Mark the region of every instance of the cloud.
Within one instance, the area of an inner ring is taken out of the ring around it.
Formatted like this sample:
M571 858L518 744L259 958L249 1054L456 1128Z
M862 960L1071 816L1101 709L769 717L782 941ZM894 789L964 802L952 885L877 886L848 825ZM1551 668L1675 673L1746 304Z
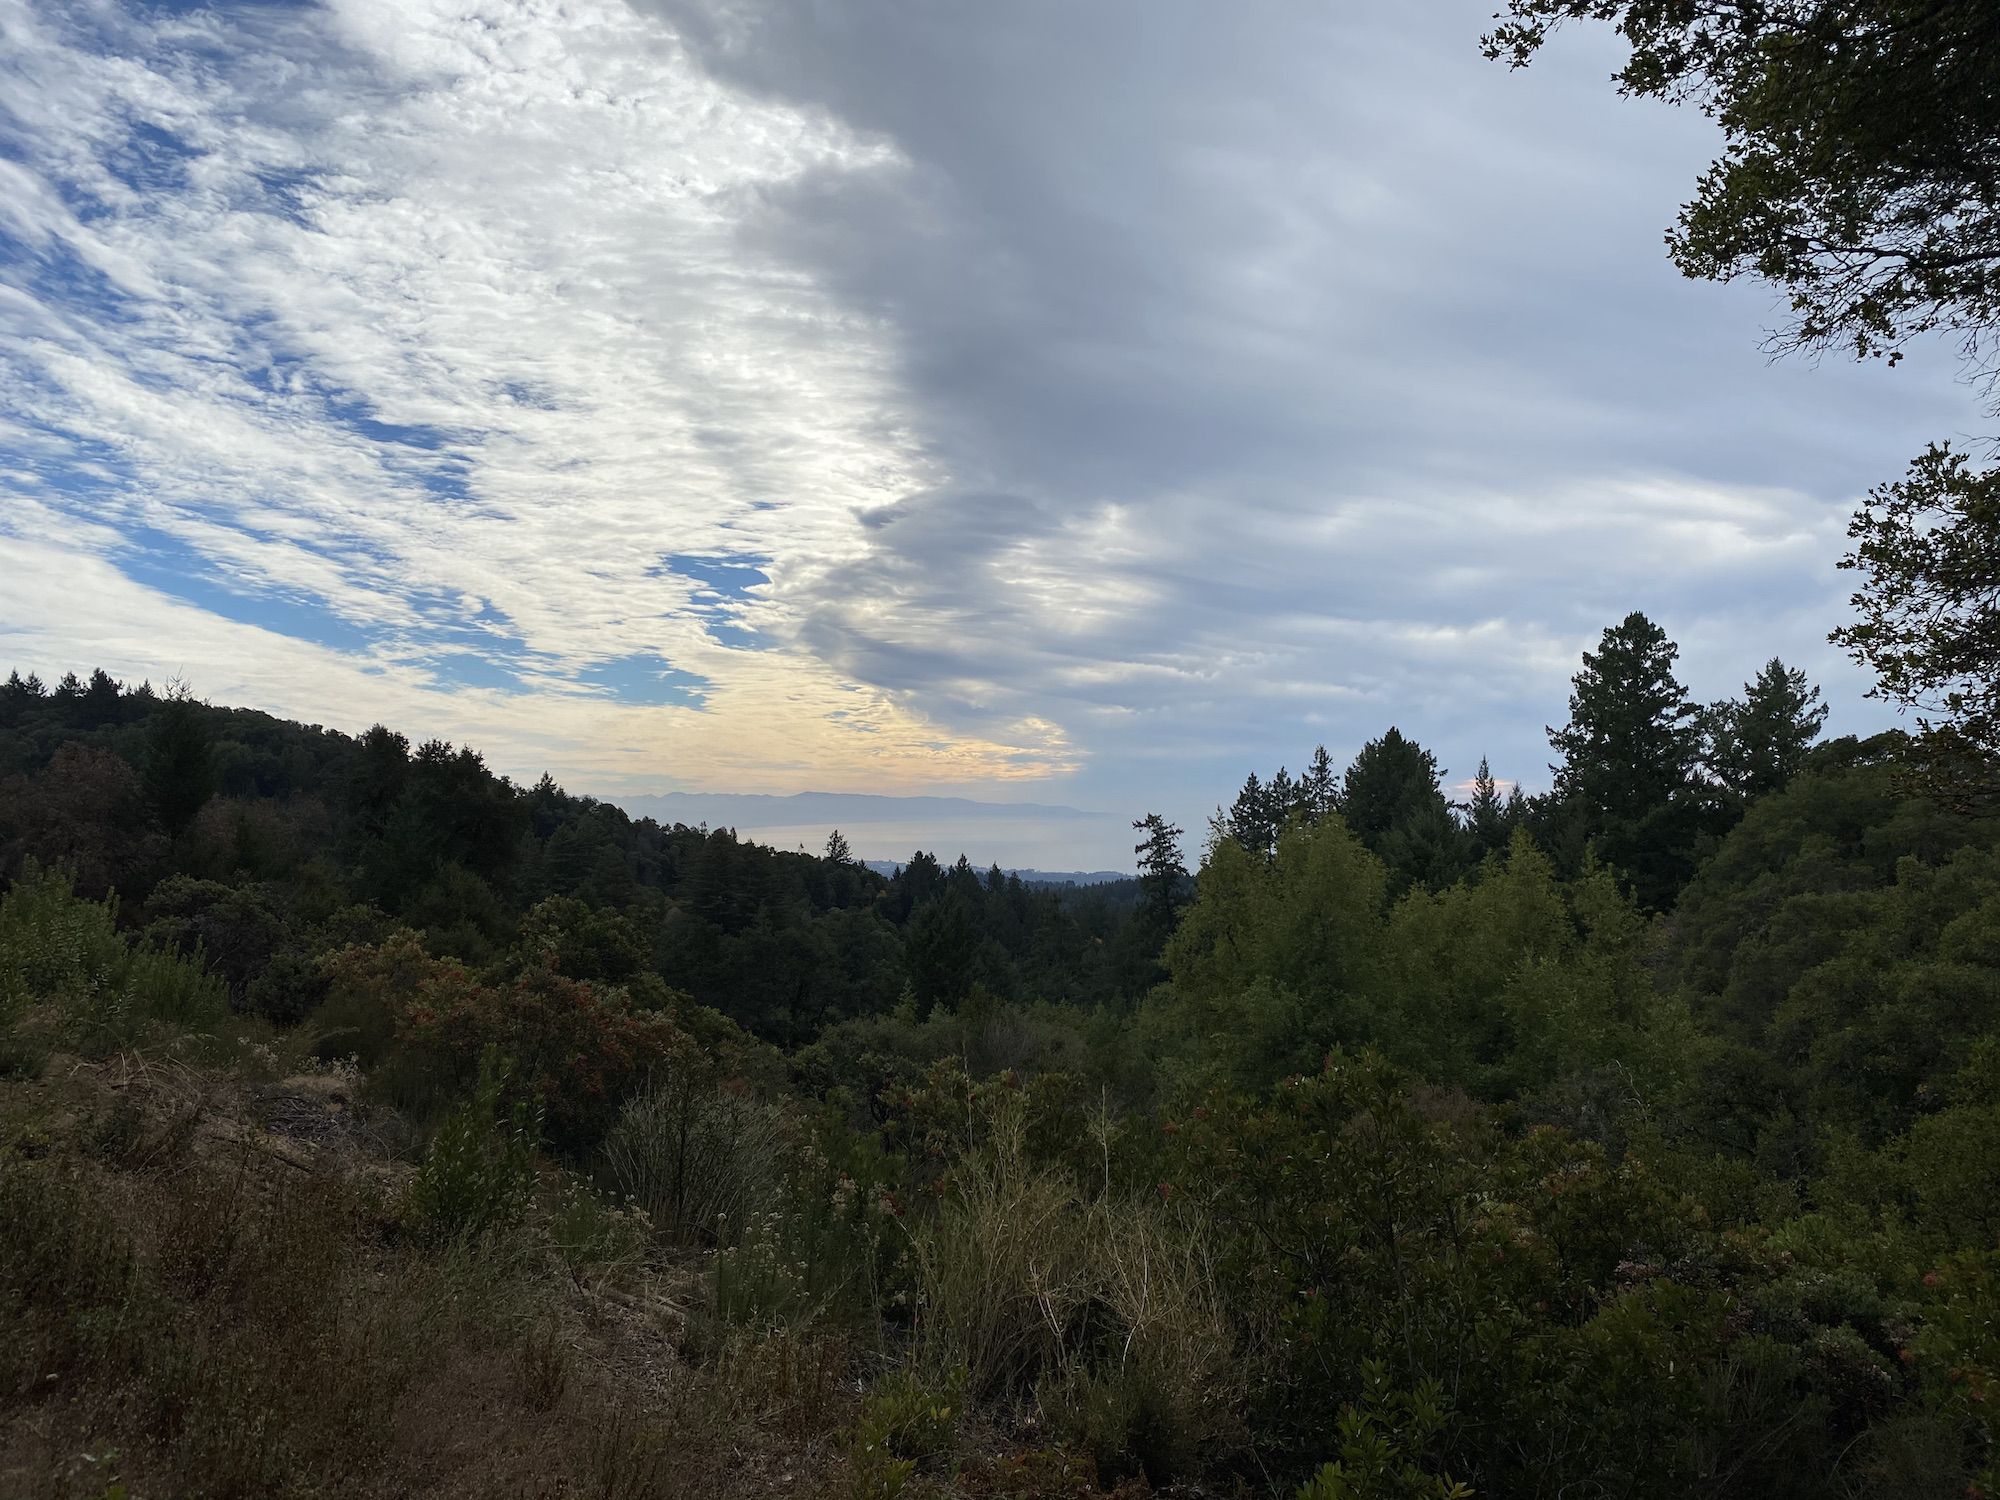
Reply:
M677 783L702 784L686 766L730 765L735 789L783 793L819 783L829 765L853 767L862 784L923 784L959 776L1003 785L1041 774L1035 751L963 737L944 740L858 689L836 688L816 696L793 688L782 734L760 713L756 685L719 684L705 709L637 703L551 682L538 694L456 686L387 652L340 651L216 614L133 582L111 564L88 553L0 535L0 575L13 580L6 620L0 622L0 657L50 678L76 660L98 664L125 680L183 678L213 701L242 704L355 733L380 720L419 740L435 736L471 744L496 770L527 782L552 767L601 795L652 793ZM1041 752L1061 754L1059 738Z
M1767 308L1755 292L1682 283L1660 252L1660 231L1717 142L1700 117L1619 101L1606 85L1607 39L1574 35L1530 77L1508 75L1476 54L1487 6L1135 4L911 7L885 0L812 8L731 0L647 0L714 74L776 102L824 110L892 146L903 171L847 177L811 171L767 196L745 235L893 332L913 432L955 475L869 515L870 546L798 589L805 641L847 673L907 690L955 723L1031 710L1073 728L1109 788L1136 763L1173 762L1189 777L1301 758L1320 737L1342 754L1397 719L1469 767L1481 750L1534 784L1579 651L1631 607L1646 607L1682 636L1697 691L1722 693L1773 650L1833 676L1850 723L1863 719L1858 680L1824 645L1845 593L1833 568L1855 497L1969 407L1944 357L1888 382L1876 371L1768 365L1757 346Z
M26 666L188 673L203 692L357 726L378 717L481 745L521 775L547 768L589 791L969 788L1037 780L1116 812L1156 806L1190 826L1250 768L1351 750L1395 720L1463 774L1479 756L1534 786L1579 651L1633 606L1667 623L1699 694L1723 693L1775 651L1829 678L1839 722L1861 723L1860 680L1824 647L1845 592L1832 567L1855 496L1973 411L1944 357L1885 371L1765 363L1761 293L1681 283L1661 254L1660 231L1716 142L1700 118L1616 99L1602 42L1577 32L1525 77L1477 57L1488 5L1105 3L737 0L362 0L177 8L0 0L0 545L30 583L0 595L0 642Z
M998 753L794 649L784 601L753 588L722 595L669 562L677 554L834 558L861 545L855 514L923 462L900 441L873 333L788 270L743 255L733 228L747 200L808 170L863 173L893 165L893 154L816 113L746 101L700 75L668 32L614 3L383 6L352 1L306 12L228 11L160 21L105 6L67 24L13 3L0 9L9 60L7 140L24 154L11 169L8 309L25 332L0 368L0 406L27 440L7 504L16 534L45 534L51 513L68 516L67 538L128 569L150 549L182 574L183 596L234 597L251 624L284 600L367 634L371 659L438 676L478 664L519 687L589 697L608 665L635 662L717 686L708 708L824 752L823 777L838 781L879 765L881 736L936 745L913 775L1045 771L1064 762L1061 740L1040 730ZM755 761L720 760L694 774L756 776Z

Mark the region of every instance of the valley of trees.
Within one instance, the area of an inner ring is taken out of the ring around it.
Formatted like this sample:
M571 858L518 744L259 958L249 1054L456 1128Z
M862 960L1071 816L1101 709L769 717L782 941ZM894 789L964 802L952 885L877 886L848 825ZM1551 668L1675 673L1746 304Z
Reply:
M837 835L825 855L789 853L492 775L474 751L373 729L358 738L93 675L0 688L0 1095L0 1291L14 1343L0 1443L51 1493L98 1494L103 1473L56 1457L114 1448L132 1494L321 1493L410 1493L439 1458L414 1437L330 1471L356 1412L422 1410L472 1362L502 1360L493 1403L543 1436L482 1493L1142 1494L1151 1489L1339 1496L1983 1493L1993 1459L1984 1391L2000 1365L2000 822L1934 800L1909 736L1824 740L1817 689L1773 659L1723 703L1691 702L1662 628L1633 613L1580 662L1545 794L1526 796L1481 767L1456 803L1433 754L1391 726L1338 771L1325 751L1246 781L1188 874L1181 831L1153 814L1134 821L1136 879L1114 888L1044 889L920 852L887 879L857 864ZM383 1343L365 1359L269 1370L242 1339L289 1340L270 1309ZM447 1333L400 1343L353 1299L388 1278L396 1317ZM223 1441L249 1420L283 1436L280 1462ZM246 1165L258 1140L292 1164L274 1183ZM185 1222L193 1198L236 1229L221 1237ZM188 1395L186 1363L234 1373ZM636 1340L674 1373L634 1372ZM788 1481L724 1456L747 1446Z

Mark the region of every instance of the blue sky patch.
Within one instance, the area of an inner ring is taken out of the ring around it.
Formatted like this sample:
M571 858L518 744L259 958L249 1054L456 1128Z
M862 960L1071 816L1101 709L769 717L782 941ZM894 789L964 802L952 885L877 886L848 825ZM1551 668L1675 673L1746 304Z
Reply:
M130 547L116 559L119 569L132 580L219 617L340 650L357 651L373 645L380 637L325 608L291 594L253 587L224 575L211 562L179 539L149 528L131 528L125 533Z
M712 619L704 622L705 632L718 644L735 650L772 650L776 643L768 637L738 622L730 620Z
M716 555L670 554L663 559L662 570L697 581L723 598L738 599L747 598L752 587L770 582L766 572L770 559L756 554Z
M706 707L707 694L713 685L708 679L675 667L658 657L640 653L596 663L574 675L580 683L607 689L621 702L678 706L699 710Z

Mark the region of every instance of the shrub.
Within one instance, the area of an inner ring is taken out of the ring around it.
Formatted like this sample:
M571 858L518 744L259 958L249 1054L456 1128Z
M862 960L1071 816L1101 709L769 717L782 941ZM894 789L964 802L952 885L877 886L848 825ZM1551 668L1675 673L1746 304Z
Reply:
M872 1137L856 1137L831 1120L821 1120L817 1134L803 1130L774 1163L778 1184L767 1210L749 1217L739 1241L716 1256L712 1273L714 1311L725 1324L795 1332L838 1331L879 1338L881 1314L889 1304L907 1299L895 1287L908 1267L902 1255L908 1241L897 1222L900 1211L884 1183L889 1168Z
M321 962L298 949L287 949L276 954L268 965L249 982L246 998L248 1011L280 1027L296 1026L313 1014L327 998L329 986Z
M545 967L532 967L504 988L490 988L469 982L455 966L431 979L400 1008L396 1023L397 1039L413 1054L412 1066L426 1075L467 1076L486 1049L496 1048L512 1061L511 1088L542 1114L552 1144L575 1152L600 1143L624 1101L646 1078L688 1058L693 1050L684 1032L668 1016L636 1012L624 990L566 978Z
M372 1069L389 1057L409 1008L421 1004L436 1010L449 1009L474 987L471 976L459 962L431 957L414 931L398 928L378 942L349 944L325 955L320 964L329 989L316 1026L315 1049L324 1060L352 1056L365 1068Z
M534 1154L539 1125L524 1099L503 1114L501 1100L508 1070L491 1048L481 1059L479 1079L472 1097L451 1112L439 1128L407 1192L404 1218L418 1238L431 1245L470 1244L519 1220L531 1197L535 1180Z
M918 1348L935 1368L966 1367L974 1395L983 1398L1012 1399L1028 1394L1043 1375L1059 1369L1074 1325L1091 1301L1093 1275L1088 1217L1072 1182L1061 1174L1026 1163L1017 1132L1006 1132L998 1142L963 1165L930 1222L914 1233L913 1254L920 1297L916 1316Z
M1024 1149L1027 1103L1019 1094L990 1094L991 1136L955 1168L930 1220L912 1232L917 1289L916 1346L924 1367L937 1372L963 1366L974 1395L1013 1403L1033 1395L1049 1422L1110 1470L1142 1468L1155 1480L1190 1471L1240 1440L1246 1383L1205 1244L1156 1201L1085 1197L1070 1172L1034 1163Z
M904 1369L883 1377L860 1409L849 1443L850 1489L856 1500L896 1500L921 1464L949 1455L956 1446L958 1416L963 1399L964 1371L952 1372L943 1391L931 1389L914 1371Z
M618 1191L645 1211L656 1231L678 1244L733 1243L752 1214L767 1206L775 1186L774 1162L782 1140L778 1118L772 1110L743 1091L716 1087L701 1071L686 1066L657 1069L646 1086L625 1102L603 1148L607 1168Z
M76 897L68 874L30 869L0 900L0 1022L12 1018L34 1003L52 1006L71 1042L90 1050L107 1050L135 1039L150 1023L191 1029L215 1025L226 1013L226 994L220 982L203 972L199 959L132 948L116 930L115 901L93 902Z
M644 1210L632 1204L622 1208L606 1204L588 1185L565 1173L548 1216L547 1229L551 1245L572 1276L579 1280L592 1276L615 1278L639 1266L644 1260L649 1223Z
M1436 1380L1426 1380L1410 1391L1393 1389L1384 1365L1371 1361L1363 1368L1363 1401L1346 1406L1339 1420L1339 1455L1297 1491L1297 1500L1471 1500L1473 1490L1447 1476L1430 1471L1425 1462L1426 1449L1436 1441L1447 1423L1442 1387Z
M1106 1473L1118 1474L1137 1466L1156 1481L1193 1471L1240 1444L1248 1380L1218 1292L1214 1265L1202 1238L1155 1201L1120 1202L1099 1201L1089 1209L1090 1264L1095 1268L1091 1307L1059 1373L1042 1384L1037 1398L1052 1424L1085 1449Z
M76 1494L34 1452L107 1455L113 1445L144 1467L123 1477L133 1493L203 1500L244 1500L325 1493L330 1474L341 1491L366 1494L399 1398L439 1329L425 1319L443 1309L409 1278L367 1276L358 1204L343 1185L320 1175L259 1185L239 1171L195 1167L154 1190L105 1191L115 1179L66 1159L19 1162L0 1157L0 1385L11 1396L28 1398L9 1415L35 1424L39 1444L11 1449L9 1475L22 1494Z
M145 940L155 946L186 955L200 953L208 968L227 984L233 1004L243 1007L254 978L264 972L286 941L286 925L267 888L238 886L175 874L156 885L143 904L151 918L144 931Z

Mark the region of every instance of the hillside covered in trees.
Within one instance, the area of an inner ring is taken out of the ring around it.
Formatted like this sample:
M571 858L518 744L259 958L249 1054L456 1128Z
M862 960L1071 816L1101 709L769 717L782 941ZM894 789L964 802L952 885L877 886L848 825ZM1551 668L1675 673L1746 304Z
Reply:
M1246 781L1188 875L1178 828L1139 817L1131 892L1039 889L920 853L886 879L845 856L782 852L490 774L475 751L374 730L357 738L93 676L0 689L0 1305L14 1338L0 1370L0 1474L24 1494L1088 1494L1932 1496L1984 1489L2000 1276L2000 822L1930 801L1907 737L1823 741L1817 690L1774 660L1725 703L1690 703L1663 630L1632 614L1579 664L1549 793L1505 792L1484 766L1456 805L1430 752L1391 727L1337 773L1327 753Z

